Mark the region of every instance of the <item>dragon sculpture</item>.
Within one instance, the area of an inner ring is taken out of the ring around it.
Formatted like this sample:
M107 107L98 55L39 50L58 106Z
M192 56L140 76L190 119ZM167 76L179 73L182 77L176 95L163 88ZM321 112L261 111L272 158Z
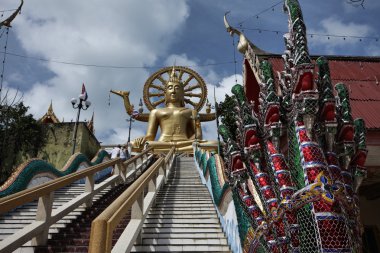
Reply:
M359 212L357 192L361 182L366 175L364 164L367 154L365 136L365 125L362 119L353 120L350 107L349 94L345 85L341 82L335 85L335 97L327 60L323 56L312 62L308 51L305 25L298 0L285 0L284 9L288 14L289 32L285 36L284 70L280 72L276 83L270 61L263 60L259 64L259 93L255 102L248 100L243 86L237 84L232 89L232 96L226 95L226 99L217 106L222 123L218 130L223 139L221 154L224 161L225 174L231 188L236 208L243 210L238 218L240 236L244 252L361 252L362 245L361 238L362 231ZM240 32L229 26L225 18L226 27L228 32L242 36ZM313 72L316 67L319 73Z
M19 7L12 12L12 14L4 20L2 21L0 21L0 29L2 26L9 27L7 28L11 27L11 24L12 22L21 11L21 10L24 2L25 1L21 0Z

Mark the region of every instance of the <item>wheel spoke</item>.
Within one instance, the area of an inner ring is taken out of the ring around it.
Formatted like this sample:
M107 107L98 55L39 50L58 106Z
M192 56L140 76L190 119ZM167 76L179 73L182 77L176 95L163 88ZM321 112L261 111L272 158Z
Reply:
M158 90L165 91L164 87L158 85L152 84L151 83L150 88L154 88Z
M159 99L159 100L154 102L154 103L151 104L155 107L165 101L165 98L161 98L163 99Z
M187 81L184 81L183 85L184 87L188 85L190 81L194 78L193 76L189 76L186 80Z
M184 98L185 104L191 107L192 105L196 110L200 110L204 103L207 95L207 89L206 85L201 77L194 71L188 68L179 66L174 66L175 73L178 78L181 82L183 86ZM152 110L158 106L161 107L165 104L165 92L167 83L170 79L170 75L174 67L167 67L159 70L149 77L147 81L144 86L144 101L149 110Z
M185 89L184 88L184 92L188 92L198 88L201 88L200 84L198 82L197 84L189 87Z
M179 75L178 76L179 80L181 80L184 73L183 69L180 69L179 71Z
M190 104L195 108L197 104L192 101L189 99L185 98L184 101L189 104Z
M160 75L156 77L158 78L157 79L161 81L164 86L165 86L165 85L167 81Z
M200 94L188 93L184 93L184 96L191 97L197 97L201 98L202 96L201 92Z
M151 97L159 97L164 96L164 93L148 93L148 96Z

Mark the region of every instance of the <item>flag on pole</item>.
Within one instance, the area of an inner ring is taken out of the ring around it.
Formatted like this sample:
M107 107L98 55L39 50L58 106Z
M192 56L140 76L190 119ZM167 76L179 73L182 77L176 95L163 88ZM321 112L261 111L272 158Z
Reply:
M86 101L88 97L85 87L84 82L82 85L82 91L79 97L80 97L81 100Z
M134 118L139 115L139 112L137 110L133 110L131 117Z

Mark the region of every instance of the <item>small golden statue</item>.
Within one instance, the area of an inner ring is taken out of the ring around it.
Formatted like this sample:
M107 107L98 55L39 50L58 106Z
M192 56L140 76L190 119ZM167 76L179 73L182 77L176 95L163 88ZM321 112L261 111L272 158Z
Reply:
M192 152L192 145L194 141L202 143L212 143L202 139L201 121L210 121L215 119L215 113L210 113L211 109L208 102L205 115L197 112L203 107L207 96L207 88L202 78L194 71L186 67L174 66L161 69L155 73L149 78L144 86L144 100L145 104L151 111L149 114L141 113L135 116L135 120L148 121L148 126L146 135L138 138L131 142L133 151L141 151L146 144L154 148L155 152L164 152L170 150L174 145L177 151ZM127 113L131 115L133 112L133 106L129 101L129 92L123 91L115 91L111 90L111 92L124 98L124 103ZM159 126L162 135L155 141ZM193 109L186 107L186 104L193 106ZM185 81L181 80L185 77Z

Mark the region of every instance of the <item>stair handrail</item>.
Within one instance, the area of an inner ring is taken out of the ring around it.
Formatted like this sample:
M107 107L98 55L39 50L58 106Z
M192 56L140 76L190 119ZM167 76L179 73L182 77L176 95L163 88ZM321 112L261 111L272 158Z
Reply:
M154 201L156 194L163 184L172 167L175 156L175 149L174 146L164 158L160 158L149 168L108 207L92 222L89 247L89 252L94 253L102 253L117 252L129 252L137 238L141 238L140 234L142 226L149 210ZM131 210L131 220L120 237L123 238L122 243L120 239L112 250L112 236L114 230L129 210ZM148 185L148 192L144 198L144 190Z
M99 171L100 171L111 166L118 165L122 163L125 167L134 162L152 150L151 148L145 150L141 153L131 158L124 162L119 158L114 159L76 172L47 182L32 188L24 190L8 196L0 198L0 215L15 208L19 206L35 200L52 192L56 190L66 186L76 181L81 179L92 175Z
M118 184L125 181L126 168L131 164L135 164L137 160L146 157L146 162L148 159L148 153L151 153L152 148L148 148L139 154L123 162L119 157L112 160L86 168L76 172L47 182L32 188L24 190L8 196L0 198L0 214L3 214L17 207L38 199L38 206L35 221L21 229L14 234L7 237L0 242L0 252L12 252L30 240L32 240L32 246L45 245L47 241L49 227L54 224L63 217L73 210L73 206L69 206L65 209L56 211L53 215L52 207L54 196L54 191L71 184L83 178L86 178L85 185L85 191L80 199L73 199L75 202L75 208L83 203L87 206L92 206L92 198L96 193L112 183ZM116 173L109 178L108 182L102 184L95 190L94 174L111 166L116 166Z

